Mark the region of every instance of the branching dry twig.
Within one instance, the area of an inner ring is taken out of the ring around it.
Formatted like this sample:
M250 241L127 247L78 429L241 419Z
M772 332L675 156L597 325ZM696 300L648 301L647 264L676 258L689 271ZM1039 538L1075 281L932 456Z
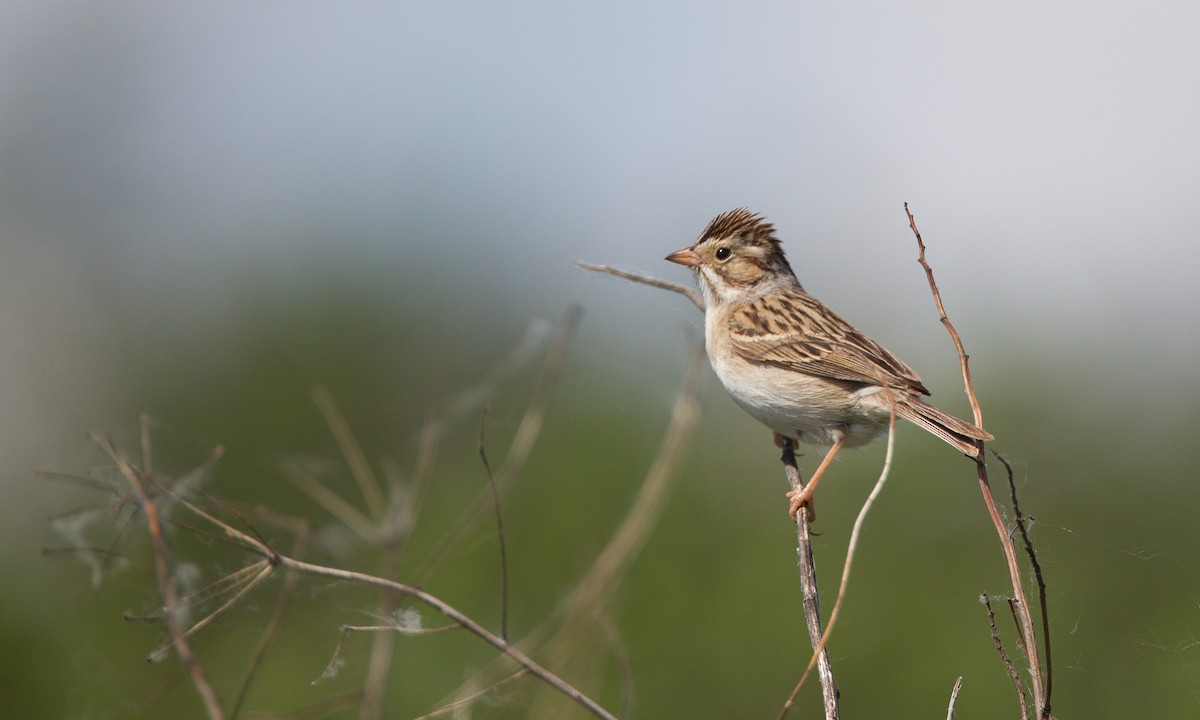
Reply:
M310 496L358 534L360 539L383 550L385 560L380 576L306 562L298 557L280 554L231 505L205 495L206 501L248 528L241 530L189 498L198 480L221 455L220 447L200 468L169 484L157 481L134 463L114 441L98 437L94 440L107 453L130 491L122 491L120 484L93 482L92 487L116 494L120 506L142 513L148 523L163 606L160 616L152 621L165 623L172 646L201 696L209 718L225 718L216 695L186 639L244 600L255 587L277 570L287 573L285 587L234 706L234 714L241 712L253 678L276 635L294 582L299 575L317 576L381 589L381 617L392 617L396 597L404 597L433 609L452 621L448 628L412 630L400 619L394 624L367 627L343 626L342 639L352 632L374 632L379 638L463 628L499 651L501 656L520 668L512 678L531 674L598 718L616 720L600 704L507 640L504 621L498 635L439 597L412 584L391 580L399 547L414 512L401 506L412 494L395 495L402 487L394 464L384 463L384 473L393 496L389 498L375 477L363 453L330 396L318 389L315 396L339 443L368 507L367 514L351 506L313 477L297 471L290 478ZM215 538L259 558L182 599L175 588L163 527L168 520L175 528ZM495 506L505 485L511 485L522 469L541 428L568 341L578 317L578 308L569 309L549 354L539 383L504 464L494 478L480 434L480 454L489 476L490 499ZM375 643L363 692L347 696L360 703L361 717L377 716L382 711L383 685L392 662L391 644ZM414 479L407 489L426 483L441 432L424 432ZM191 604L220 603L207 615L187 628L186 611ZM190 512L208 525L193 528L167 516L167 512ZM151 451L148 428L143 427L142 452L148 462ZM307 530L297 534L296 556L303 551ZM331 661L330 669L339 664L340 649ZM267 511L267 520L276 522L279 516Z
M173 646L180 661L202 700L210 720L223 720L225 716L216 693L187 641L177 591L173 580L157 504L152 494L152 480L132 463L112 439L94 437L97 445L109 455L131 487L145 516L153 550L154 562L159 591L163 601L164 620ZM204 467L210 467L223 453L219 446ZM143 439L148 435L148 418L142 415ZM143 446L149 441L144 439Z
M990 485L983 449L984 441L975 441L980 453L975 461L979 486L989 515L1002 545L1014 595L1011 600L1017 621L1020 640L1026 651L1032 696L1039 720L1050 720L1049 647L1048 621L1043 597L1043 632L1047 642L1046 658L1047 668L1044 683L1041 657L1014 544L1002 518ZM946 328L958 353L964 387L972 408L975 426L984 428L981 408L974 388L969 367L969 359L960 337L945 311L932 269L926 259L925 246L913 215L905 202L905 211L910 228L916 239L919 251L918 260L925 272L941 322ZM1044 586L1038 572L1039 584ZM1024 705L1024 695L1020 694L1021 700Z
M1045 694L1048 702L1052 688L1052 665L1051 640L1048 615L1047 592L1040 563L1028 532L1025 515L1021 511L1015 484L1012 466L1005 457L993 451L993 454L1004 467L1006 471L1015 522L1022 537L1026 554L1029 559L1038 589L1045 658Z
M995 613L992 607L990 597L986 594L982 594L979 601L986 606L991 636L995 648L1013 685L1018 697L1021 717L1024 720L1028 720L1028 711L1025 692L1021 682L1020 677L1003 645L996 623Z
M518 665L598 717L607 720L616 719L595 701L534 660L525 653L437 596L411 585L372 575L310 563L278 553L262 540L235 528L185 498L174 496L172 500L217 528L228 538L246 551L259 555L259 559L240 572L245 573L260 569L270 572L285 570L378 588L413 599L437 611L457 625L489 644ZM172 584L165 552L161 545L161 530L154 530L155 553L161 560L157 563L164 596L164 616L170 630L176 649L205 700L206 708L211 718L223 718L216 696L187 644L178 609L178 600ZM144 488L143 474L114 443L100 440L101 445L135 488ZM154 501L144 501L148 522L158 522Z

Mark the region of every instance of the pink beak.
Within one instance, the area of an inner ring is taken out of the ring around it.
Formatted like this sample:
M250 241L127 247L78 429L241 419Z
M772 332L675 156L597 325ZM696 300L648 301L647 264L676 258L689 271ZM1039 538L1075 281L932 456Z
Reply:
M665 259L669 261L693 268L700 266L703 263L697 253L692 248L685 248L668 255Z

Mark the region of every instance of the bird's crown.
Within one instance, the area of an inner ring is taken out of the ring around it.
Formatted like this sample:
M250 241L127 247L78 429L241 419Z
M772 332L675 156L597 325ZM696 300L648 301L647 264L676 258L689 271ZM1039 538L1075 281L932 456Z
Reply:
M775 234L774 226L760 215L743 207L720 214L712 220L701 234L695 245L697 248L711 242L734 240L745 248L752 248L751 253L758 258L760 263L765 266L772 265L791 273L791 268L785 257L781 243Z

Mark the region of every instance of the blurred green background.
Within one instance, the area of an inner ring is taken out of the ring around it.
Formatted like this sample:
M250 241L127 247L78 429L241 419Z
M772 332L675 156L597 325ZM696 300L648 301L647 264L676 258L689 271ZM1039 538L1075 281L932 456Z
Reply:
M5 587L0 593L0 695L14 718L200 717L203 710L173 661L145 664L160 638L155 627L121 620L157 606L143 533L124 545L136 561L95 591L86 566L43 550L68 544L47 518L104 501L100 494L33 478L37 469L83 474L105 463L86 435L99 430L135 447L139 412L152 414L160 469L186 472L220 443L227 449L206 489L237 501L310 518L323 534L312 559L371 569L378 560L361 547L334 558L338 524L283 479L280 461L300 457L351 501L357 492L310 393L318 383L333 395L372 462L389 456L410 476L422 426L434 408L454 408L400 579L426 559L486 479L475 449L484 404L491 459L499 465L537 382L540 354L478 402L454 404L490 375L535 323L554 323L573 302L584 308L544 429L521 480L504 502L514 638L534 629L560 605L619 523L656 453L701 322L682 297L577 270L577 258L689 280L662 256L689 243L713 214L745 204L773 219L805 287L918 369L943 409L967 416L952 349L933 311L902 208L912 202L952 317L966 340L994 446L1012 461L1049 585L1055 676L1054 710L1059 717L1192 717L1200 706L1200 531L1193 519L1200 497L1191 449L1200 423L1198 244L1200 168L1197 6L1155 0L1149 3L681 4L207 4L8 2L0 12L0 449ZM703 414L663 515L611 607L621 651L594 638L577 650L596 665L579 683L616 709L622 653L634 678L633 717L774 718L808 658L782 476L769 433L739 412L708 372L701 391ZM842 621L831 645L846 717L942 717L953 680L964 675L959 717L1016 717L1015 698L991 644L979 593L1006 593L1007 576L968 464L930 436L902 427L891 481L868 522ZM247 706L255 712L290 712L360 687L370 640L350 638L341 674L313 688L344 623L373 623L373 593L306 581ZM473 637L401 638L389 686L389 717L420 716L494 655ZM818 565L831 595L851 522L884 456L882 442L841 459L819 494ZM281 586L272 579L194 641L223 698L233 698ZM495 629L499 622L497 545L486 522L425 585ZM536 705L528 682L476 704L472 717L583 716L567 706ZM180 541L207 580L237 568L246 558L219 545ZM794 717L817 717L815 687Z

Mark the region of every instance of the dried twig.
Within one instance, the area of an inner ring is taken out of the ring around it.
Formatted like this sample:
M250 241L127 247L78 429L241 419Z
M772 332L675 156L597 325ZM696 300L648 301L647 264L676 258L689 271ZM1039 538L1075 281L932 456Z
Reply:
M1028 720L1028 711L1025 693L1018 673L1005 649L997 628L995 614L991 604L990 597L986 594L982 594L979 601L985 605L987 611L990 631L993 643L1018 696L1022 720Z
M1051 717L1048 684L1044 684L1036 636L1014 544L999 511L990 484L983 449L984 441L975 441L980 453L975 461L979 486L990 518L999 537L1004 552L1014 596L1011 601L1018 621L1020 639L1027 652L1031 691L1039 720L1047 720ZM975 425L983 429L982 411L974 388L969 367L969 359L960 337L945 311L932 269L926 259L925 246L913 215L905 202L905 211L910 228L916 238L919 252L918 261L925 271L941 322L946 328L958 353L964 387L972 408ZM1047 624L1043 612L1044 628Z
M172 576L157 504L151 493L151 486L148 476L131 462L120 447L110 438L93 437L98 446L105 451L116 465L131 487L145 516L150 536L159 591L163 601L164 620L173 646L180 661L200 697L211 720L222 720L225 716L216 693L187 641L177 592ZM205 467L209 466L220 457L222 450L218 447ZM142 416L143 436L149 433L147 417Z
M230 720L236 720L249 697L250 692L264 663L266 655L273 646L279 636L290 605L291 598L299 577L297 572L288 572L285 576L274 610L263 632L246 675L229 715ZM307 524L303 524L296 536L292 551L293 556L302 557L309 541L310 531Z
M993 454L1004 467L1006 471L1015 522L1021 535L1026 553L1029 559L1038 589L1045 658L1045 695L1048 703L1052 689L1052 660L1046 585L1036 552L1028 533L1026 519L1020 508L1012 466L1004 456L993 451Z
M476 621L440 598L417 587L378 576L310 563L278 553L263 541L237 529L188 500L176 498L183 507L212 524L247 551L259 555L261 559L251 565L265 565L273 571L281 568L305 574L375 587L411 598L439 612L453 622L498 650L507 657L599 718L615 720L613 716L595 701L531 658L517 647L485 628ZM136 477L137 471L118 451L114 451L122 464Z
M807 512L803 509L797 514L796 521L798 545L797 550L802 593L802 603L808 632L813 649L813 658L817 660L818 675L822 690L823 704L827 720L834 720L840 716L839 695L827 649L821 639L824 635L820 616L817 578L811 542L810 523ZM803 482L795 458L793 441L785 436L782 440L782 461L789 484L795 492L803 489ZM785 703L779 717L786 717L813 665L811 659L804 673Z
M947 720L953 720L955 715L957 700L963 684L963 677L959 676L954 683L950 697L947 713Z
M608 265L600 265L576 260L576 266L589 271L613 275L624 279L681 294L688 298L697 308L703 311L705 307L703 297L693 287L651 277L641 274L616 268Z
M321 386L315 386L312 390L312 397L336 441L365 500L368 516L377 520L383 515L386 503L379 483L362 449L348 423L327 389Z
M613 716L595 701L534 660L522 651L440 598L416 587L395 581L366 574L309 563L274 553L267 546L258 546L258 551L271 558L274 566L293 569L305 574L382 588L414 599L430 607L493 647L534 675L599 718L615 720Z
M486 451L485 436L487 413L486 407L480 418L478 442L478 453L482 462L489 485L495 517L499 549L501 584L500 600L501 610L501 637L508 641L508 565L506 543L499 494L490 462Z
M780 715L781 719L785 717L816 663L819 667L821 657L828 664L827 644L839 616L846 592L859 540L866 516L881 492L889 476L894 455L895 439L895 411L894 398L890 389L887 394L891 411L889 421L887 448L883 465L877 481L859 511L851 531L837 595L826 628L821 633L819 615L814 601L812 616L808 613L807 593L805 607L810 636L813 642L814 652L804 672L788 699ZM818 674L821 681L827 720L832 720L839 716L838 694L830 668L827 681L824 669L818 667ZM797 515L798 535L808 536L807 528L800 527L808 524L805 511ZM812 584L815 593L815 568L811 568ZM811 558L811 543L808 554ZM789 481L792 472L789 468ZM805 572L802 568L802 579Z

